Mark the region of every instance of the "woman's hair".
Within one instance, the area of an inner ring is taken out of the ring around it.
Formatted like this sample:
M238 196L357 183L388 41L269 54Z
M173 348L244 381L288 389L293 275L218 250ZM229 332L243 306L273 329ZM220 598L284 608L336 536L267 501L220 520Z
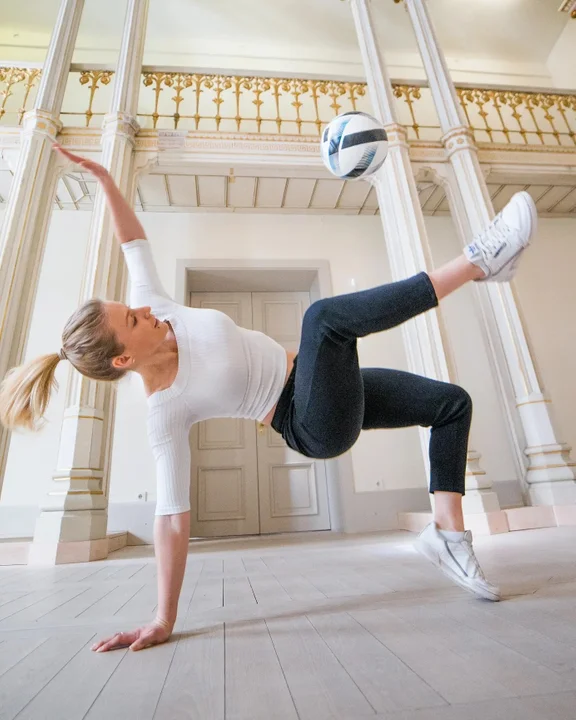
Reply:
M127 371L115 368L112 364L112 359L124 352L124 346L120 344L107 322L103 302L97 299L92 299L79 308L69 319L62 333L62 352L41 356L22 366L14 368L8 372L0 387L0 421L7 429L26 428L32 430L37 430L46 410L53 388L59 388L54 373L60 360L66 358L83 375L94 380L115 381L123 377Z

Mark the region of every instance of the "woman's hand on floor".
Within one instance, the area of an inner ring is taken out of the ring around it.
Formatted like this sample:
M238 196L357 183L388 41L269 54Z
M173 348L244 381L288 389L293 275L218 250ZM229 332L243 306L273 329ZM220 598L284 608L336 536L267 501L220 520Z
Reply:
M172 632L172 626L161 620L155 620L154 622L133 631L125 632L117 632L112 636L102 640L93 645L91 649L96 652L106 652L112 650L129 647L132 651L137 651L152 646L164 643L168 640Z

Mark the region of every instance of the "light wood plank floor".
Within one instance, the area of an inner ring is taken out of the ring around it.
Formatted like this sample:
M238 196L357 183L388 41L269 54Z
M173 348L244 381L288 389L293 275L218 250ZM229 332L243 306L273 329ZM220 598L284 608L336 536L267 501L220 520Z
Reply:
M156 606L155 569L151 548L125 548L106 562L41 569L0 567L0 720L185 720L353 720L372 717L399 720L570 720L576 717L576 530L569 527L513 533L477 540L477 552L489 577L502 586L507 599L497 605L479 601L454 587L414 552L408 533L340 537L326 533L201 542L191 545L177 628L171 643L141 652L92 653L89 649L96 637L137 626L152 618Z

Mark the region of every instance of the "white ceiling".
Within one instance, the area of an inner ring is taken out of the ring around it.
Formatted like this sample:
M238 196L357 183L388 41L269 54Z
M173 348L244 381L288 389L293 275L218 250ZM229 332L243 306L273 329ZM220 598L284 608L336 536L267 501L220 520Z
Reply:
M136 210L148 212L236 212L375 215L379 213L375 192L368 183L309 177L273 177L254 174L233 176L224 174L205 174L187 175L172 173L155 173L141 177L136 200ZM555 217L576 217L576 179L528 180L520 184L516 179L489 180L488 185L496 210L500 210L515 192L526 189L533 197L541 215ZM64 177L58 185L56 202L59 210L92 210L96 183L88 176L75 172ZM422 208L425 215L448 215L449 209L443 189L431 182L421 181L417 183ZM0 209L5 205L12 179L11 173L5 166L0 168Z
M231 70L240 55L244 64L255 58L335 59L359 63L359 55L348 2L331 0L151 0L145 62L155 64L185 64L186 57L198 53L221 60L229 57ZM570 17L558 11L558 0L429 0L429 5L444 52L454 58L481 58L531 63L544 62ZM61 0L2 0L0 40L5 58L10 54L10 46L45 47ZM78 46L99 52L118 49L126 1L122 0L86 0ZM385 52L415 53L416 46L408 16L403 7L388 0L371 0Z
M576 217L576 180L569 184L557 183L548 184L538 183L512 183L488 182L488 189L496 211L500 211L508 202L515 193L524 190L530 193L536 204L540 216L557 217ZM449 205L443 188L431 182L419 182L418 187L421 206L425 215L444 215L449 214Z

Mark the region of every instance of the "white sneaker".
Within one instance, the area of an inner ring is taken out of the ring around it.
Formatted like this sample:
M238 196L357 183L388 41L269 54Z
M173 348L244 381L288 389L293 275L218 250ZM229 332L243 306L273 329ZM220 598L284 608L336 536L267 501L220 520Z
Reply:
M537 225L537 211L532 197L526 192L519 192L513 196L509 202L484 232L475 237L473 242L465 248L464 252L468 260L482 269L486 276L480 281L507 282L512 280L516 272L520 255L528 246L536 231Z
M463 540L454 542L445 539L433 521L422 531L418 537L416 545L418 551L429 560L454 582L478 597L494 601L500 600L500 590L487 581L480 567L472 546L472 535L471 531L465 531Z

